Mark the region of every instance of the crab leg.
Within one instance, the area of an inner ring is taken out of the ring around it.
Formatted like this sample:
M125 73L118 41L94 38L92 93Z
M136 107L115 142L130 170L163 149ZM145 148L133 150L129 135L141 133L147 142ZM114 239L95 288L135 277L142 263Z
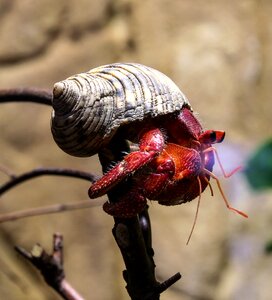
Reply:
M156 128L151 128L153 129L146 130L141 134L140 139L139 146L140 150L131 153L124 157L124 159L92 185L89 190L89 198L95 198L101 196L105 194L116 185L127 177L131 174L138 170L154 159L157 155L161 153L163 149L165 144L163 135L161 131Z
M228 209L232 211L237 213L246 218L248 218L248 215L242 211L239 210L235 208L230 205L226 196L222 188L219 180L213 173L206 169L204 169L204 172L210 176L214 179L215 179L220 192L223 198L225 204Z

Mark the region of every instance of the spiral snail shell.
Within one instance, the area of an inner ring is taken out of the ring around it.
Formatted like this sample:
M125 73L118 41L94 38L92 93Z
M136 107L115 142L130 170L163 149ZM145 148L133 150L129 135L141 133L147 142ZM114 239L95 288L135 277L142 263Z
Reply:
M185 105L190 108L190 104L185 96L171 79L162 73L152 68L136 63L116 63L99 67L91 70L85 73L77 74L55 84L53 92L53 110L52 115L51 128L54 139L60 148L70 155L82 157L96 154L101 148L105 147L120 127L134 122L143 120L148 117L155 118L159 116L172 113L176 111L180 111Z

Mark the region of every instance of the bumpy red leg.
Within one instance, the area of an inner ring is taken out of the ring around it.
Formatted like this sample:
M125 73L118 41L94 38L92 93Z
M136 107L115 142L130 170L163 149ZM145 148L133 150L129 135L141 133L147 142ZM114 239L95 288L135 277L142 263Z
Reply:
M162 132L156 128L147 130L143 130L140 135L140 139L139 146L140 150L131 153L125 156L123 160L101 178L92 185L89 190L89 198L95 198L101 196L105 194L115 186L129 175L133 173L154 159L158 155L161 153L164 147L164 138Z
M161 154L153 160L154 161L150 164L150 168L152 168L152 171L145 175L145 178L141 178L141 175L139 179L135 179L140 183L137 185L141 186L144 195L149 199L156 199L156 196L161 193L161 192L165 187L168 181L172 179L175 173L175 165L173 160L171 156L164 150L163 150Z
M106 212L111 215L116 217L127 218L134 216L139 213L145 208L146 204L146 198L153 199L164 188L169 179L173 176L175 169L174 163L169 155L163 150L161 154L150 164L151 173L147 172L140 173L133 178L133 185L130 191L121 197L117 203L112 203L106 202L103 207Z
M103 207L104 211L111 215L115 217L125 218L129 218L134 216L141 212L145 207L147 202L146 197L150 199L154 199L154 197L165 185L170 175L166 173L160 174L152 174L143 176L139 176L136 180L138 180L142 183L138 185L137 182L134 182L133 188L115 203L106 202Z
M145 208L147 202L145 197L135 189L126 194L123 198L119 199L119 201L115 203L106 202L103 206L104 211L111 215L112 216L122 218L130 218L137 215L139 213Z
M191 148L198 139L198 136L202 133L202 128L199 122L192 112L187 108L183 108L180 113L176 118L168 118L170 117L165 118L165 123L163 124L164 128L168 131L168 142Z

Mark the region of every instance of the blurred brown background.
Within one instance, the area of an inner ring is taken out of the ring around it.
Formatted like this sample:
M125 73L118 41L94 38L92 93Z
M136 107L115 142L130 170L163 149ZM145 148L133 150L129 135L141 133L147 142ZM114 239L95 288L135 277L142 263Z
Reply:
M227 130L225 142L217 148L228 171L244 162L249 154L259 143L272 134L271 124L272 38L272 1L242 0L238 1L198 0L192 1L148 0L144 1L128 0L53 0L0 0L0 88L23 87L35 86L51 89L54 83L71 75L104 64L119 61L139 62L157 68L171 77L189 98L205 128ZM152 202L150 212L152 220L155 255L158 277L164 279L179 271L184 276L175 286L162 295L162 299L215 299L220 300L239 299L271 299L272 257L264 254L264 245L272 236L272 193L257 194L250 190L242 174L238 174L227 180L220 177L227 195L234 206L247 212L251 218L247 220L227 211L217 189L214 184L215 197L211 197L208 191L203 194L199 218L190 246L185 246L196 209L196 202L174 207L164 207ZM58 231L65 235L65 266L67 278L86 299L106 300L128 299L121 273L124 267L119 253L111 235L112 219L101 210L101 200L95 200L95 208L67 213L36 217L0 224L0 299L57 299L56 294L50 290L35 271L14 254L14 244L30 249L38 241L50 251L52 234ZM52 166L73 167L98 173L100 169L97 158L81 159L70 157L59 150L52 140L50 132L50 108L40 104L1 104L0 109L1 155L0 164L18 174L39 166ZM0 204L1 213L38 206L87 199L88 183L74 179L44 177L19 186L2 197ZM2 184L8 179L4 174L0 174ZM215 173L220 174L216 167Z

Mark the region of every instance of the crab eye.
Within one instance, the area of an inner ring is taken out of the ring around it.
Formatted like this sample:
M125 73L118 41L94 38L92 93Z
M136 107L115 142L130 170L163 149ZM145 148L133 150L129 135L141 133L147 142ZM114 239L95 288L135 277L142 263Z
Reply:
M216 132L214 131L210 131L209 135L210 141L211 143L215 143L217 139L216 134Z
M221 143L224 139L225 135L225 131L221 131L217 130L218 131L213 131L213 132L215 136L215 141L214 139L213 143Z
M225 132L224 131L214 130L208 130L204 132L199 136L199 142L203 144L208 144L221 143L223 140L225 136Z

